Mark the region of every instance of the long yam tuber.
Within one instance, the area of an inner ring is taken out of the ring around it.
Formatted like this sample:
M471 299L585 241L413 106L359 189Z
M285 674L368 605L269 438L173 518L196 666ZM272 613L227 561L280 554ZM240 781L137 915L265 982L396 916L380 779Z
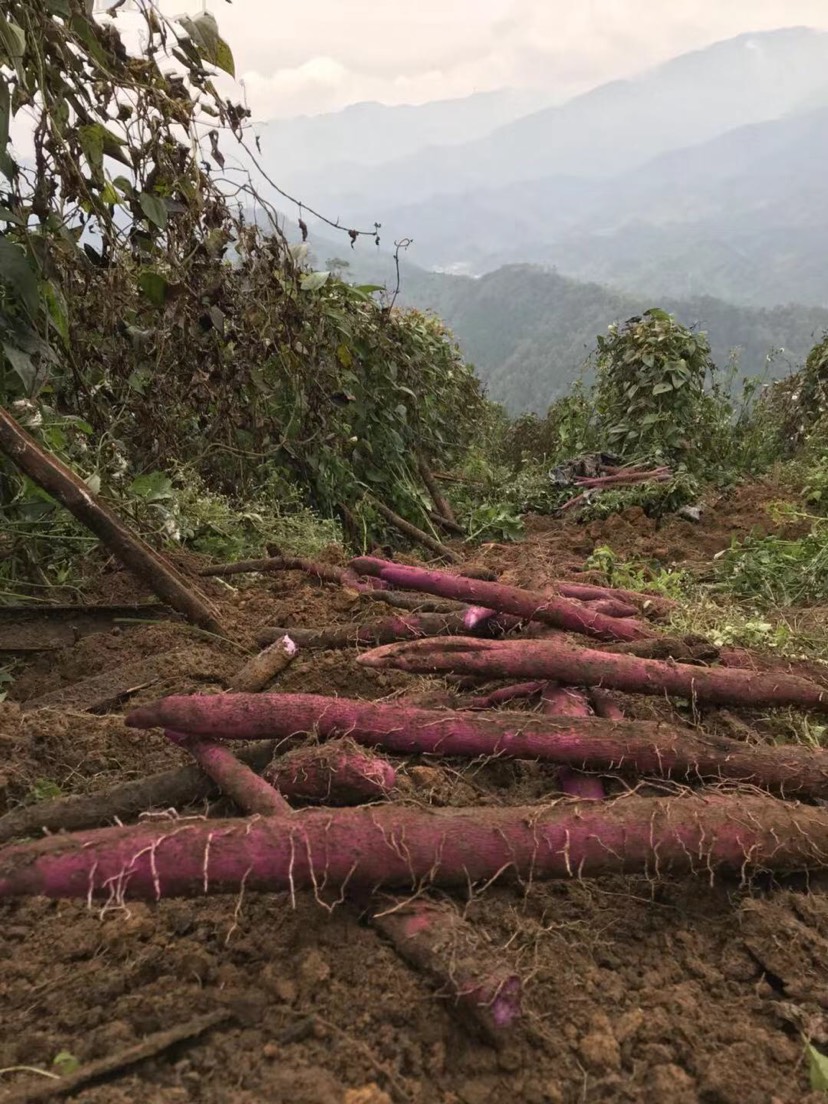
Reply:
M828 811L754 794L688 793L667 799L628 795L612 801L577 803L566 798L545 807L430 810L383 805L341 810L306 810L277 816L225 821L191 820L109 828L11 845L0 850L0 898L41 895L54 898L155 899L237 892L241 889L296 892L305 889L423 885L427 883L466 886L509 874L522 879L571 878L613 873L645 873L658 877L669 873L694 872L707 879L718 870L743 876L756 870L803 871L823 869L828 861Z
M548 717L506 712L483 713L429 709L310 695L222 695L171 697L135 709L125 718L128 726L139 728L161 727L227 739L284 737L312 731L322 738L346 735L361 744L400 754L433 754L463 757L498 756L546 761L579 769L697 781L701 779L732 779L790 794L828 797L828 751L805 746L752 746L676 724L630 721L619 723L592 717Z
M411 589L488 608L526 620L536 620L567 630L610 641L641 639L651 634L651 629L637 621L611 617L592 611L577 603L563 598L549 598L544 595L501 584L471 579L438 571L399 565L369 557L361 557L351 562L354 570L377 577L394 588Z
M828 712L828 689L801 677L718 667L706 667L634 657L628 655L574 646L562 640L494 641L458 637L446 640L426 640L413 643L393 644L364 653L357 661L366 666L432 674L443 673L470 674L491 678L543 678L581 686L597 686L648 695L669 695L703 703L742 705L746 707L779 706L797 706L823 713Z

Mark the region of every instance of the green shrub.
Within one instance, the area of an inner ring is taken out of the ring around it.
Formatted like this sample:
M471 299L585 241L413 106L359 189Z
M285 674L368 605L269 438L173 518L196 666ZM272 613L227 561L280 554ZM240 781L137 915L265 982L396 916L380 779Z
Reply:
M662 310L650 309L642 316L610 327L609 334L598 338L594 395L597 414L597 433L608 449L615 450L628 459L645 458L697 468L709 462L709 454L731 413L719 394L708 389L715 371L706 335L691 331Z

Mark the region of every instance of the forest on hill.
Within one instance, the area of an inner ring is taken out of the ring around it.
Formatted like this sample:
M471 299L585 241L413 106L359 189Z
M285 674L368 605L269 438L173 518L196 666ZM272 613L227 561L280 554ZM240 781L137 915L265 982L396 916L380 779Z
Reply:
M722 369L733 370L736 379L751 378L768 382L784 376L802 364L807 354L828 328L828 308L791 304L767 308L739 306L708 295L687 298L673 294L652 298L570 278L541 265L505 265L478 278L425 271L401 254L398 304L430 312L445 321L457 340L464 357L475 367L491 398L515 414L525 410L542 412L578 379L592 379L591 359L599 336L605 334L609 325L641 313L655 304L663 305L686 325L702 329L709 335L715 363ZM393 292L398 278L391 253L364 242L345 252L326 236L313 232L309 236L310 256L318 269L334 268L345 280L364 285L380 284ZM297 241L300 235L285 222L290 237Z

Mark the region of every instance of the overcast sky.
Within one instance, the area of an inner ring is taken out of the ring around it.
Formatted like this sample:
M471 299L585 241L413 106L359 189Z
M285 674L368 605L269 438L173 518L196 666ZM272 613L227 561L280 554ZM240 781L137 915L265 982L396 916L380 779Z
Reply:
M626 76L669 57L746 31L805 25L828 29L828 0L293 0L289 3L273 0L207 0L235 54L238 73L244 78L250 105L258 119L334 110L355 102L416 103L507 86L537 87L561 95L576 93L613 77ZM170 14L199 10L201 0L163 0L163 9Z

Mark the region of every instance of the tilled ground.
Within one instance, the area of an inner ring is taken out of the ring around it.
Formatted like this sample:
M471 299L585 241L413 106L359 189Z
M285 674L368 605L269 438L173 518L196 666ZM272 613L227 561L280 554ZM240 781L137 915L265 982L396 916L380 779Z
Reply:
M491 941L491 955L518 970L525 981L524 1022L500 1051L470 1033L428 981L404 964L350 903L326 912L310 897L245 893L242 898L175 900L104 911L81 902L17 901L0 905L0 1101L16 1099L24 1085L51 1083L10 1067L47 1067L64 1050L84 1063L122 1051L145 1036L223 1007L233 1015L204 1034L75 1094L77 1101L224 1104L382 1104L385 1100L444 1104L617 1102L695 1104L789 1104L825 1098L810 1092L803 1037L828 1045L828 897L815 885L617 878L532 885L524 890L495 886L470 901L457 894L469 920ZM182 763L182 754L152 734L125 729L124 708L169 693L219 689L244 659L242 651L177 624L154 624L98 633L29 661L0 712L0 812L57 787L64 793L91 791ZM600 544L616 545L620 555L664 553L665 560L702 562L756 524L765 525L759 489L723 502L700 527L672 520L658 530L636 514L587 527L537 520L523 545L484 547L474 559L500 571L504 581L541 587ZM216 581L205 586L245 643L263 625L315 626L387 615L350 594L291 573L230 588ZM536 802L555 791L555 768L518 764L409 762L398 764L408 798L448 805ZM446 684L360 667L352 650L302 654L279 680L278 689L378 699L447 697ZM26 703L112 671L165 653L178 657L96 713L60 707L26 711ZM136 597L128 578L115 572L100 581L100 598L118 602ZM666 702L625 698L629 716L651 717L671 708ZM761 732L762 718L747 716L746 721ZM714 710L704 723L725 725Z

